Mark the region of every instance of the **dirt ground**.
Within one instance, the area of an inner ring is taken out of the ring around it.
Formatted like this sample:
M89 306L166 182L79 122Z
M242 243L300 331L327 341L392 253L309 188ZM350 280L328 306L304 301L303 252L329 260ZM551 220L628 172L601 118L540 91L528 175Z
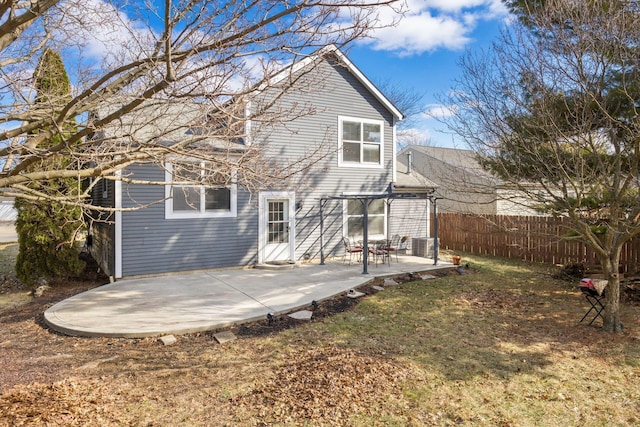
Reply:
M66 336L50 329L44 324L43 313L47 308L64 299L106 283L105 277L88 273L83 277L52 288L25 304L17 305L0 316L0 350L0 392L20 384L27 384L35 381L47 383L61 380L67 377L69 371L78 370L94 365L98 361L108 359L112 354L114 348L124 349L131 348L137 352L147 350L158 350L158 338L130 339L96 338L82 338ZM258 321L243 324L231 329L237 337L257 337L272 334L308 322L304 320L297 320L285 315L280 315L271 320ZM313 311L313 321L320 321L324 318L348 310L356 304L359 300L341 296L324 301L316 307L310 306L306 308ZM214 335L217 331L188 335L195 352L200 347L210 346ZM28 292L14 280L6 278L0 286L0 293L19 292ZM383 284L383 279L376 279L357 289L369 295L377 292L374 286ZM459 274L453 268L432 272L437 276ZM407 282L415 279L411 274L395 278L399 282Z

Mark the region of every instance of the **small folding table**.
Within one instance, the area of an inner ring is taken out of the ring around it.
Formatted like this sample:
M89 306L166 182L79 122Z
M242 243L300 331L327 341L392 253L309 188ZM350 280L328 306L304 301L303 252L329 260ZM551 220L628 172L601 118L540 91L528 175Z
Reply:
M606 286L606 281L602 281L598 280L598 284L593 282L598 279L583 278L580 283L579 288L591 306L580 321L583 322L593 311L595 314L589 323L590 326L598 317L602 318L602 312L604 308L603 300L605 296L604 286ZM600 291L597 289L600 288Z

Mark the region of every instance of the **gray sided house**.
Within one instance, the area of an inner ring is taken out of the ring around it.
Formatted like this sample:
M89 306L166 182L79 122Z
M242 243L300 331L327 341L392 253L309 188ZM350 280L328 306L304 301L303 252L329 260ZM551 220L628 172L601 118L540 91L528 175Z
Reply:
M521 193L502 182L483 169L477 160L474 152L469 150L413 145L409 145L398 154L398 162L417 173L429 179L437 187L436 192L438 212L486 215L540 215L539 211L532 207L532 202Z
M389 194L396 186L396 123L404 116L337 48L332 46L275 76L274 81L295 76L292 88L280 95L270 108L277 111L293 111L295 106L304 106L306 113L281 122L249 121L244 128L245 135L237 141L234 149L239 157L249 149L257 149L275 164L291 164L302 158L314 160L290 181L250 190L232 181L215 187L172 185L172 164L137 164L126 168L121 175L128 180L107 181L94 189L94 203L123 209L91 225L93 256L113 278L160 273L252 265L275 262L292 262L320 258L320 204L323 199L324 256L340 256L343 252L343 236L361 237L363 229L362 204L357 200L349 200L348 195ZM370 239L385 238L394 234L425 233L426 216L415 219L421 224L412 226L407 220L390 220L390 211L408 201L395 199L391 204L382 199L370 205L368 227ZM256 93L255 100L247 105L247 110L256 109L273 100L269 88ZM164 183L158 186L131 182L131 180ZM195 197L196 203L188 203L189 197ZM147 204L143 209L126 210ZM425 210L425 200L417 203Z

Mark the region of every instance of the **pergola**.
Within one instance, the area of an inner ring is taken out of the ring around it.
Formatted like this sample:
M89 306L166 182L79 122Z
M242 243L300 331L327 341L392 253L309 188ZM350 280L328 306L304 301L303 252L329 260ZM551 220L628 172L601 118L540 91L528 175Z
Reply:
M368 210L370 203L374 200L385 199L388 207L387 211L390 212L390 205L394 200L401 199L418 199L427 200L431 202L434 215L434 220L433 224L434 230L434 265L437 265L438 259L438 228L437 199L432 192L391 192L379 194L348 195L332 196L325 196L320 199L320 243L321 265L325 265L324 242L324 207L329 201L342 200L359 200L363 206L363 247L368 249ZM363 250L362 263L363 261L363 270L362 274L368 274L368 250ZM391 214L387 214L387 234L389 231Z

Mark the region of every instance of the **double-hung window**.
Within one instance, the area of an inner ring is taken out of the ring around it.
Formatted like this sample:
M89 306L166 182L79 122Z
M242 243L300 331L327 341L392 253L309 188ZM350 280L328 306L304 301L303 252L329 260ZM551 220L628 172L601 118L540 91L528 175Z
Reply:
M235 217L237 210L237 185L233 183L227 186L211 169L211 165L205 162L186 162L174 162L166 165L167 182L172 183L166 187L165 217L170 218L197 218L220 217Z
M364 234L364 206L362 201L357 199L346 200L346 235L357 240L362 239ZM368 235L369 239L383 239L385 235L386 218L385 214L386 210L386 204L384 199L374 199L369 201L368 210Z
M384 154L383 122L378 120L371 120L340 116L338 125L339 131L339 147L340 145L339 158L340 166L354 166L381 167Z

